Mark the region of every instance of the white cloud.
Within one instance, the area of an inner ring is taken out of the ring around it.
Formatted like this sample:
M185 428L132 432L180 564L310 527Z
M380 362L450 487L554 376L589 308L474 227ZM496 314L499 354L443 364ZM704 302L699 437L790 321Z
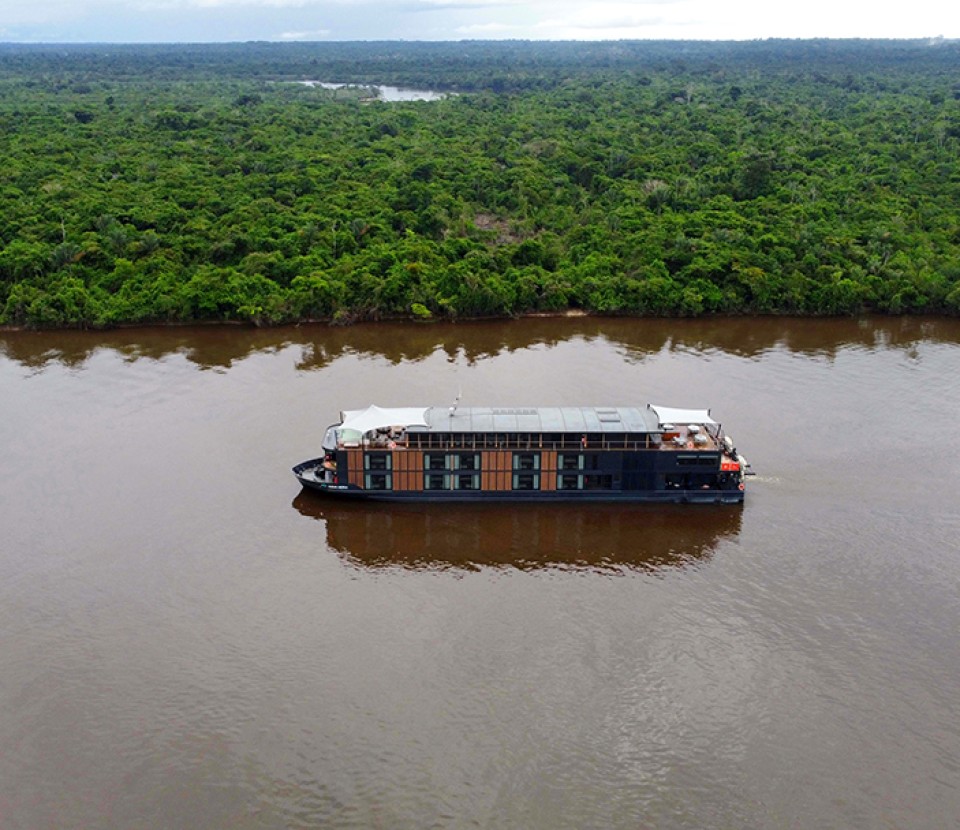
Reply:
M478 36L505 34L518 31L519 27L513 24L491 22L489 23L479 23L460 26L455 29L456 33L467 37Z
M194 9L225 9L241 7L290 8L301 8L315 4L314 0L137 0L137 7L146 11L173 11Z
M577 3L567 3L561 5L559 14L540 20L535 24L536 36L551 39L586 39L590 40L662 37L660 31L665 27L685 25L687 20L685 8L688 4L685 0L653 0L653 2L608 2L594 3L587 6Z
M908 12L893 3L862 0L806 0L802 5L754 0L569 0L0 0L0 19L4 39L31 41L193 41L262 39L293 40L321 37L348 40L453 40L470 37L592 40L642 38L728 39L838 37L960 37L960 4L945 5L943 0L913 0Z
M3 21L7 32L10 26L35 25L55 24L61 21L68 21L83 15L86 10L80 5L64 0L29 3L15 2L8 0L1 0L0 5L0 17Z
M370 6L383 5L377 0L127 0L119 0L116 5L151 11L188 11L192 9L264 9L309 8L313 9L340 8L352 6Z
M328 37L332 32L327 29L316 29L316 30L284 32L277 35L275 39L283 41L290 41L313 40Z
M524 0L418 0L418 5L431 9L468 9L494 7L515 6L522 6L539 5L535 2L524 2Z

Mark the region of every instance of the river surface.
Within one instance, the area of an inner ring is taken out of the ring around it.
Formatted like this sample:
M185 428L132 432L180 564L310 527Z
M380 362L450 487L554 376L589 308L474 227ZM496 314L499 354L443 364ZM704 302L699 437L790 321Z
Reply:
M953 828L960 807L960 320L931 319L670 321L559 319L461 325L127 330L107 333L0 333L0 828L71 828ZM740 507L364 506L301 493L289 467L316 454L324 429L342 409L379 405L450 405L462 388L462 405L666 405L710 408L758 471Z
M448 97L448 93L426 90L422 90L379 84L359 84L328 82L313 80L304 80L296 82L302 85L332 90L344 88L374 91L378 99L385 102L432 101L441 100Z

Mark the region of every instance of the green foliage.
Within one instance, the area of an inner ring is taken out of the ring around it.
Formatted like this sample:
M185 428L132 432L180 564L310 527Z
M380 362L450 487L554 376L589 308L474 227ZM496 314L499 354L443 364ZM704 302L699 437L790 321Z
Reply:
M267 324L303 319L456 318L581 308L601 314L659 315L760 314L960 313L960 171L960 95L957 90L960 44L898 41L768 41L741 43L222 44L198 46L0 46L0 323L29 326L105 326L128 322L214 320ZM457 91L457 95L433 102L369 102L370 88L328 90L293 82L310 77Z

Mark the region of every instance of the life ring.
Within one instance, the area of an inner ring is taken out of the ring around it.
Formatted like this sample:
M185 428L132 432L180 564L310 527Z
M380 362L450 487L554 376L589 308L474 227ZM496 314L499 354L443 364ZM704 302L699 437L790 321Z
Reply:
M738 486L738 487L740 491L744 491L745 489L745 485L742 483L741 482Z

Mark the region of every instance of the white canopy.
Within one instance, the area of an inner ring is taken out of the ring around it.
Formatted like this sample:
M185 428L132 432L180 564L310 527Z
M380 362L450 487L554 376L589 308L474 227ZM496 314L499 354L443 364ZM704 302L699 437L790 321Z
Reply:
M381 408L375 405L371 405L366 409L341 412L342 422L339 428L354 430L362 434L381 427L398 426L427 426L425 419L426 407L404 408Z
M718 424L710 416L709 410L681 409L650 404L649 408L656 413L660 425L669 424L681 424L714 425Z

